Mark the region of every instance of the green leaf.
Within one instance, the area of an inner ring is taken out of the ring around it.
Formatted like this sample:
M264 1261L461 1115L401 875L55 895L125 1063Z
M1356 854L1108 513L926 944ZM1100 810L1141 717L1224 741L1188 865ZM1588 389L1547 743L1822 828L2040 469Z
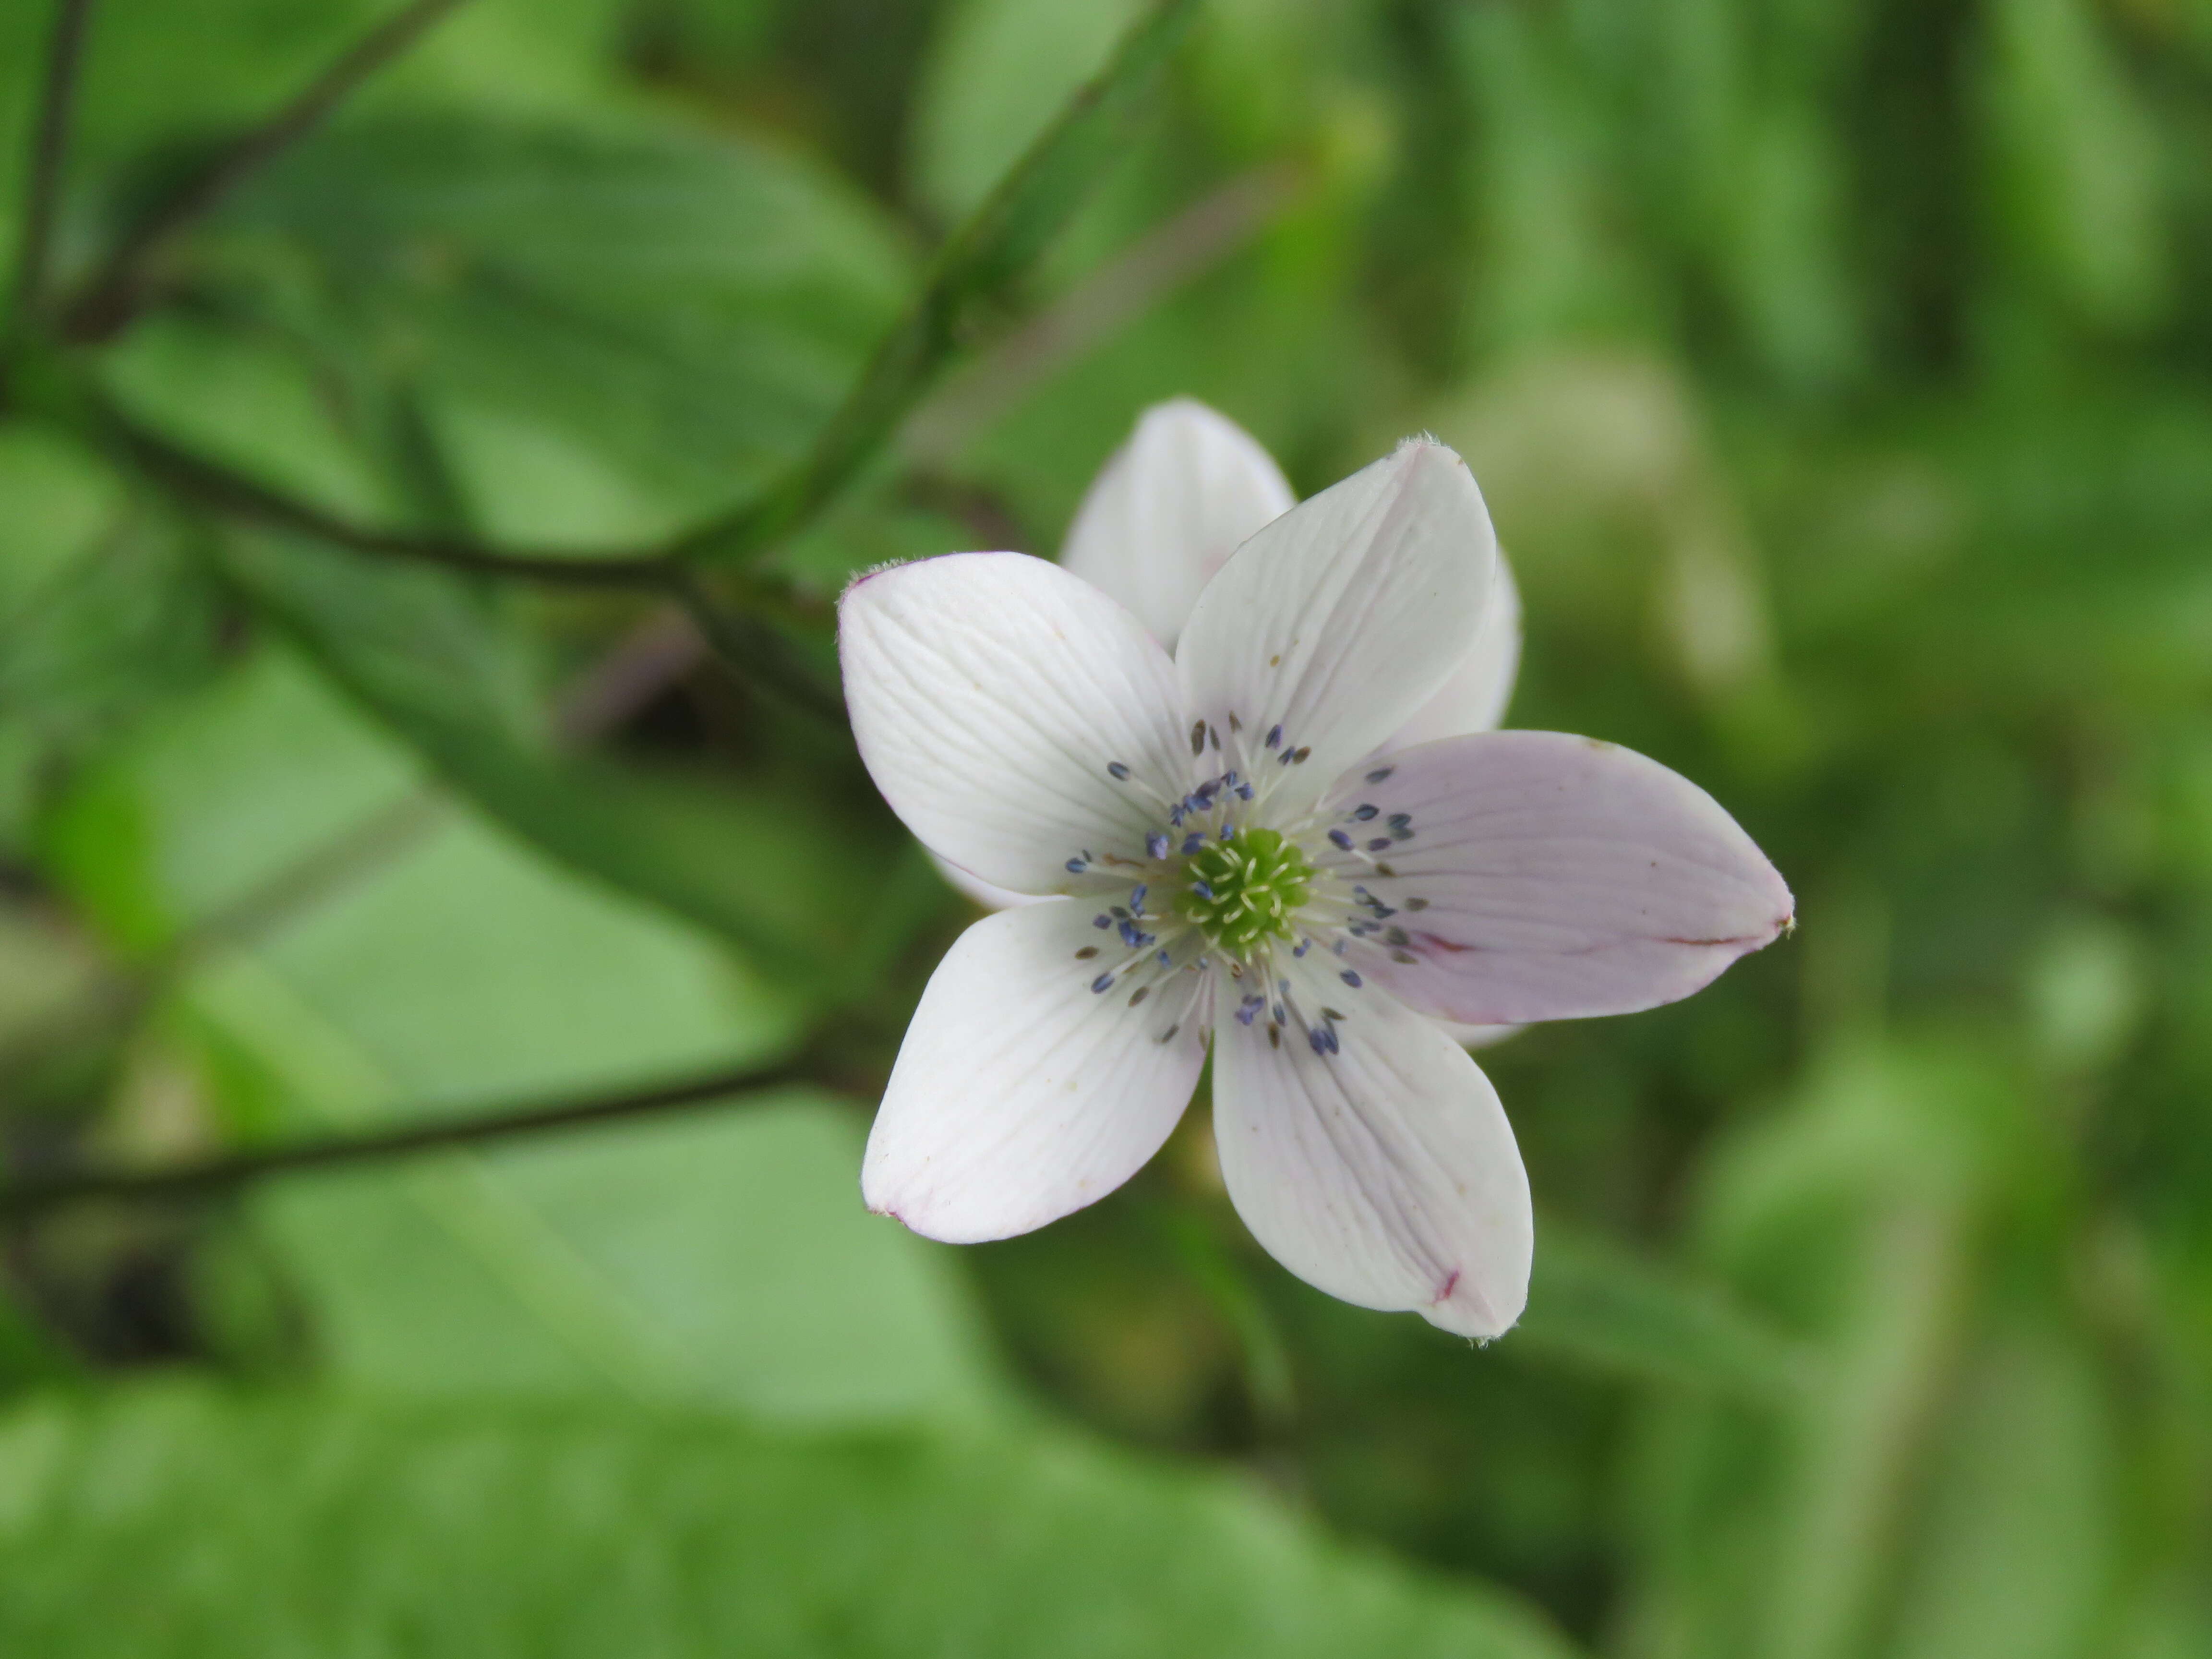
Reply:
M191 687L214 670L217 605L205 567L180 526L82 448L46 428L24 423L0 432L0 846L23 848L40 810L67 773L160 700Z
M1408 1659L1558 1659L1568 1650L1540 1622L1500 1596L1442 1584L1330 1544L1237 1482L1156 1469L1079 1443L1039 1438L767 1439L725 1425L599 1414L379 1412L302 1400L233 1400L179 1389L81 1408L51 1403L15 1415L0 1434L0 1642L46 1659L128 1651L141 1659L337 1652L499 1659L606 1654L954 1655L963 1659L1386 1653Z
M794 459L896 315L908 263L879 212L823 168L733 135L602 122L588 128L428 116L356 123L313 141L246 191L194 244L189 279L224 298L226 308L303 341L363 452L392 460L388 401L398 387L416 398L468 520L496 538L541 546L648 541L744 492ZM173 395L161 408L171 432L185 436L203 420Z
M912 149L915 178L927 204L949 220L975 210L998 180L1050 125L1062 106L1102 64L1138 12L1137 0L966 0L945 12L917 90Z
M1594 1368L1758 1400L1785 1396L1797 1383L1804 1357L1785 1335L1741 1304L1721 1284L1697 1280L1662 1268L1614 1242L1546 1219L1541 1224L1527 1313L1512 1334L1516 1347L1550 1353Z
M49 864L106 928L185 975L172 1027L204 1058L208 1117L240 1139L263 1141L705 1073L773 1058L795 1034L792 1001L696 930L572 877L461 808L425 806L419 769L293 657L270 652L151 730L88 782L50 828ZM260 1257L304 1318L311 1355L350 1383L421 1392L616 1393L820 1420L981 1413L994 1398L982 1344L944 1253L862 1209L858 1125L828 1103L787 1097L774 1105L576 1133L562 1140L278 1183L250 1205Z
M602 1396L738 1411L752 1419L842 1425L921 1419L974 1420L1004 1413L1009 1403L949 1255L862 1211L857 1191L862 1136L849 1111L823 1100L788 1095L674 1118L506 1146L486 1154L278 1183L252 1199L253 1219L313 1323L313 1350L324 1374L350 1386L420 1396L558 1398Z
M1899 1659L2054 1659L2092 1650L2118 1560L2114 1522L2114 1427L2100 1380L2081 1346L2053 1330L2001 1331L1974 1356L1937 1448L1934 1477L1908 1559L1893 1651Z
M425 754L443 774L500 819L571 865L719 932L790 976L795 990L840 996L864 986L939 897L904 838L884 818L864 819L819 797L820 780L793 773L747 784L556 756L543 735L527 683L532 675L520 638L466 581L440 570L392 566L295 540L258 537L233 542L228 566L256 599L290 627L346 688Z

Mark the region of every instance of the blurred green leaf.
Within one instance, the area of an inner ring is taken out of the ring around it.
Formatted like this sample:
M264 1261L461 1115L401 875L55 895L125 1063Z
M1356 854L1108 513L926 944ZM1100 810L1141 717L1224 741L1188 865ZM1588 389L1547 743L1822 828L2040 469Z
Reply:
M981 203L994 184L1048 126L1067 100L1106 60L1117 38L1138 14L1139 0L963 0L945 12L922 71L913 119L912 167L922 200L945 220L957 219Z
M882 822L809 798L824 787L819 776L794 773L742 782L560 757L550 749L526 687L531 668L523 639L470 582L438 570L390 566L295 540L257 537L230 543L228 568L362 702L422 751L444 775L502 821L574 866L714 929L791 975L793 990L842 995L866 982L936 901L903 838Z
M244 192L197 244L187 279L223 296L225 307L282 327L349 387L342 408L370 453L390 440L379 428L379 382L417 392L471 522L495 538L534 544L644 543L743 493L799 454L895 314L909 272L902 250L879 214L824 170L759 142L663 125L540 126L447 117L357 124L314 140Z
M205 1057L207 1127L261 1140L700 1073L773 1055L794 1038L792 1000L692 929L564 873L460 808L416 817L332 866L321 850L422 791L410 758L283 653L270 653L160 724L107 763L53 819L47 855L82 904L143 953L210 941L181 964L181 1029ZM560 1144L426 1158L396 1169L279 1184L252 1206L268 1261L305 1321L312 1352L350 1382L413 1391L568 1393L597 1388L822 1420L979 1413L993 1392L975 1322L933 1249L861 1208L856 1129L825 1103L789 1100L773 1109L581 1133ZM287 872L321 860L320 880L304 884ZM258 917L251 930L222 923L244 909Z
M1594 1368L1753 1399L1783 1399L1798 1384L1805 1357L1782 1333L1743 1307L1719 1285L1698 1281L1666 1268L1597 1234L1547 1218L1541 1225L1527 1312L1512 1334L1516 1347L1544 1352Z
M134 494L95 458L54 432L26 423L0 430L0 848L24 848L39 811L69 770L159 700L186 690L212 672L216 660L217 602L204 561L187 542L189 532L149 498Z
M2113 1529L2112 1424L2089 1356L2054 1330L1998 1331L1971 1360L1936 1452L1933 1481L1909 1552L1893 1651L1901 1659L2055 1659L2091 1650L2111 1589L2118 1542Z
M732 1410L755 1419L843 1425L918 1419L973 1420L1004 1413L1010 1402L948 1256L863 1211L857 1194L861 1137L848 1113L819 1099L789 1097L625 1128L617 1127L396 1170L283 1182L256 1196L251 1212L311 1325L311 1348L321 1374L357 1389L444 1397L616 1398Z
M768 1440L726 1425L579 1413L383 1413L298 1401L235 1401L183 1391L130 1397L88 1410L48 1404L14 1416L0 1438L0 1639L53 1658L125 1649L145 1658L218 1652L231 1659L309 1650L543 1659L605 1652L1010 1656L1451 1654L1457 1659L1535 1659L1567 1650L1539 1621L1497 1596L1442 1585L1331 1547L1265 1502L1220 1480L1172 1476L1080 1444L1042 1439Z

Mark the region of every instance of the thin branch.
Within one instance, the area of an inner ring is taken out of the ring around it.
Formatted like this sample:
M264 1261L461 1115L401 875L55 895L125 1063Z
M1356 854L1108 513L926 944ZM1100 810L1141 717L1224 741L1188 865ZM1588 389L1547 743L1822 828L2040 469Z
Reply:
M0 340L0 372L19 347L43 303L82 62L92 9L91 0L58 0L51 36L40 104L33 132L8 321Z
M819 1079L816 1060L804 1056L777 1066L732 1070L671 1085L404 1125L381 1130L329 1135L142 1171L87 1170L26 1179L0 1188L0 1223L20 1224L63 1208L95 1200L140 1203L198 1199L226 1193L273 1176L387 1160L724 1102L750 1102L760 1094Z
M793 706L843 726L842 695L823 681L767 623L751 616L733 617L719 606L696 573L665 559L572 556L551 551L503 552L463 538L359 526L183 449L88 392L87 404L105 437L126 459L208 508L267 526L298 533L348 550L434 565L466 573L528 580L556 586L623 589L664 593L690 617L718 659ZM726 579L744 583L750 609L794 613L787 598L756 577L733 574Z
M843 731L847 717L842 690L823 682L770 624L752 613L724 611L694 573L683 572L672 592L715 656L747 674L794 708Z
M475 573L520 578L555 585L672 591L680 574L664 559L569 556L550 551L502 552L458 538L378 528L352 523L191 453L138 424L109 404L94 404L94 413L106 435L133 464L207 507L281 529L294 531L344 548Z
M351 46L283 109L227 146L160 203L128 233L64 308L63 328L71 341L93 343L110 337L130 322L143 303L149 272L163 246L218 206L237 186L312 131L370 76L408 49L462 0L414 0Z
M981 321L1015 287L1097 179L1125 148L1141 90L1181 37L1194 13L1196 0L1158 0L1124 34L1108 64L1078 92L944 246L920 296L884 341L804 459L753 501L676 539L663 555L678 562L747 563L794 532L838 495L901 423L950 361L969 343Z

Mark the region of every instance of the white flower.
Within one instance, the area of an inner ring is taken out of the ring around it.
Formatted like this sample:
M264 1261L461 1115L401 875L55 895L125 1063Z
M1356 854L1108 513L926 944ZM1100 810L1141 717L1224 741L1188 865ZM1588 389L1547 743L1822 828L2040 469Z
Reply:
M862 1186L868 1205L934 1238L965 1243L1020 1234L1103 1197L1132 1176L1168 1138L1212 1048L1216 1140L1229 1195L1260 1242L1292 1272L1335 1296L1483 1338L1510 1328L1523 1306L1533 1238L1526 1175L1495 1093L1470 1056L1432 1021L1504 1024L1629 1012L1687 995L1790 922L1789 891L1741 830L1704 793L1661 766L1613 746L1554 733L1478 732L1376 755L1462 666L1495 586L1495 545L1475 482L1450 450L1419 441L1273 520L1236 550L1199 593L1171 654L1135 613L1070 570L1016 553L955 554L884 570L854 584L841 603L841 660L859 749L889 803L932 851L986 883L1051 902L1005 910L970 927L933 975L902 1045L866 1149Z
M1127 605L1171 652L1205 585L1243 542L1296 504L1296 496L1267 450L1235 422L1194 399L1177 398L1143 412L1130 438L1107 462L1085 494L1062 547L1060 562ZM1507 562L1498 555L1492 588L1457 666L1438 692L1378 747L1378 754L1437 738L1496 728L1511 696L1521 651L1521 605ZM981 882L939 860L939 869L958 890L988 909L1037 901ZM1481 1047L1510 1035L1517 1027L1443 1022L1459 1041Z

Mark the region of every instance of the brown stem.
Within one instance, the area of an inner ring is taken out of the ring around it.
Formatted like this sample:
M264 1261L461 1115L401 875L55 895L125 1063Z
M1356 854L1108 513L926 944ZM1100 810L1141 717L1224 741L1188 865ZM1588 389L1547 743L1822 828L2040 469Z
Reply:
M58 0L50 40L40 111L33 136L23 216L5 333L0 336L0 378L42 307L82 57L91 13L91 0Z
M733 1070L659 1087L409 1124L372 1132L337 1133L142 1171L85 1170L21 1180L0 1188L0 1224L21 1224L58 1209L94 1200L131 1202L172 1201L221 1194L271 1176L336 1167L470 1146L546 1131L583 1127L653 1113L700 1107L730 1099L749 1101L763 1093L819 1079L816 1060L804 1056L781 1065Z

